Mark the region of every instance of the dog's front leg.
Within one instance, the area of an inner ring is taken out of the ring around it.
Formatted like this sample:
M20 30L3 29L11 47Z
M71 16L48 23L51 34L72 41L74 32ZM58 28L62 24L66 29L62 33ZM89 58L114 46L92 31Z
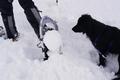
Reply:
M104 68L106 65L106 59L101 55L103 54L99 54L99 61L100 61L98 65L101 66L101 64Z

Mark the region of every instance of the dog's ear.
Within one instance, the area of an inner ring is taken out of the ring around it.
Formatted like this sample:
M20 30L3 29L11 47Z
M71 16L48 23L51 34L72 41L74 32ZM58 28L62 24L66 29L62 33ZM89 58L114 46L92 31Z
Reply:
M91 15L87 14L82 14L84 15L80 16L85 18L86 17L87 18L91 18Z
M84 21L82 22L86 21L89 21L91 19L91 15L87 14L83 14L79 19L79 21Z

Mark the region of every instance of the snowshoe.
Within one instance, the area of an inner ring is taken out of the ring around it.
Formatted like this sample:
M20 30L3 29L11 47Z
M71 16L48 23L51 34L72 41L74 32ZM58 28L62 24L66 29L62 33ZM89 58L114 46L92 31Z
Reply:
M55 21L49 17L47 16L43 16L41 21L40 24L40 42L37 46L40 48L42 48L42 52L46 55L45 56L44 60L47 60L49 56L47 55L48 49L46 45L44 44L43 40L44 36L47 31L56 30L58 31L58 26L56 22L57 21Z
M56 22L57 21L55 21L49 17L48 16L44 16L41 21L41 27L43 28L42 31L43 34L42 35L46 34L44 33L47 32L49 30L58 30L58 26Z

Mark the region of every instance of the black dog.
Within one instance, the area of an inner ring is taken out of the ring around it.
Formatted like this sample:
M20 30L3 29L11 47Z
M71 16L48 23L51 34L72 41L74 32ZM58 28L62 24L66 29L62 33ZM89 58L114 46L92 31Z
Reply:
M120 30L118 28L107 25L104 24L94 19L89 15L85 14L86 15L82 15L79 19L77 25L72 28L73 31L75 32L79 32L86 33L86 34L91 41L92 43L99 52L100 58L100 65L106 66L105 65L105 58L103 58L109 54L109 53L114 54L120 54ZM116 75L120 75L120 68L119 70L116 74ZM120 56L118 57L119 65L120 67Z

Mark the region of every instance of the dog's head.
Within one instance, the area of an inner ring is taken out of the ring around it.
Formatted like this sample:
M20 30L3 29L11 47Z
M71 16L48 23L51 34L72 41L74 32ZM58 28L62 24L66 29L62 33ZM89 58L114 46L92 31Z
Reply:
M71 29L75 32L79 32L86 33L86 27L89 27L87 25L91 19L91 16L87 14L82 15L80 18L79 17L77 24Z

